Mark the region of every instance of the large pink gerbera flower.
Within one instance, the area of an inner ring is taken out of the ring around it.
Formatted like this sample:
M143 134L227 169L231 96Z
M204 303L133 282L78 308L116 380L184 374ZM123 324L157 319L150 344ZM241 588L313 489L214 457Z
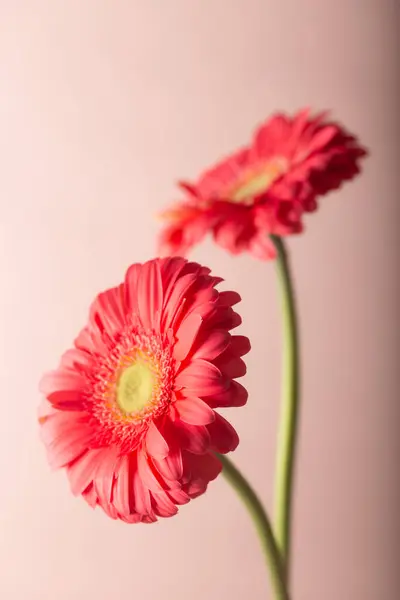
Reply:
M316 210L318 197L337 188L346 180L350 180L360 171L359 162L367 153L358 143L356 139L337 124L326 121L324 113L310 118L308 110L302 110L292 118L282 114L275 115L256 131L252 143L205 172L195 184L183 184L187 198L163 214L167 224L160 237L161 252L167 254L184 253L203 238L211 230L217 243L235 254L247 250L260 259L267 259L275 256L275 249L270 239L270 235L284 236L301 232L303 213Z
M154 522L159 516L168 517L178 512L176 507L205 492L208 483L219 474L222 465L213 452L226 453L236 448L239 439L232 426L213 409L246 404L246 390L232 379L244 375L246 368L241 356L249 351L249 342L246 337L230 335L229 331L241 323L240 317L231 307L241 299L235 292L218 292L215 287L222 279L211 276L209 269L181 258L169 258L132 265L127 272L124 283L99 295L92 305L88 324L76 339L74 346L63 355L58 369L44 376L40 388L46 397L40 411L41 431L51 465L66 468L73 494L82 495L91 506L100 505L109 516L129 522Z

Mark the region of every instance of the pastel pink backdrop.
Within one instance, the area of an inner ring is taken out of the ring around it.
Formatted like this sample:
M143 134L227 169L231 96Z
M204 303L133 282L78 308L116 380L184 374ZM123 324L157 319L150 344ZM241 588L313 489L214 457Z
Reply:
M318 109L328 107L372 149L362 178L322 202L321 211L307 218L307 234L290 241L301 315L304 372L301 441L299 450L293 576L296 600L378 600L397 597L399 583L399 407L397 370L399 285L397 267L399 204L397 59L398 9L395 0L245 0L157 0L136 1L88 0L2 0L0 7L0 261L2 281L0 299L0 376L1 382L0 461L2 478L0 500L0 596L5 600L170 599L178 600L267 598L269 588L258 544L246 513L222 478L210 486L208 494L182 509L179 516L152 526L130 526L112 521L70 495L64 473L50 474L36 427L37 383L43 370L53 367L84 321L89 303L96 292L120 281L129 263L153 257L158 226L153 215L174 197L174 178L195 176L202 167L247 140L253 126L276 108L293 110L309 103ZM244 257L233 259L208 242L192 254L226 278L226 286L242 292L243 331L253 340L246 381L251 396L247 407L229 413L243 440L234 457L270 507L271 501L279 384L280 334L273 266Z

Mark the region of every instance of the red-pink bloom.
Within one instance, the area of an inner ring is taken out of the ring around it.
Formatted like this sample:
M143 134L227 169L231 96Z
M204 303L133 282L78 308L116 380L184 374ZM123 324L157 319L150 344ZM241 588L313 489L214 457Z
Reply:
M127 271L124 283L99 295L92 305L87 326L81 331L72 348L63 355L58 369L43 376L40 389L46 397L40 409L41 432L52 467L66 467L73 494L82 495L92 508L99 504L109 516L131 523L156 521L158 517L168 517L177 513L177 505L185 504L205 491L209 482L221 472L221 464L213 452L226 453L236 448L239 439L234 429L215 409L244 405L247 399L246 390L233 379L244 375L246 369L242 358L250 349L248 338L228 333L242 321L232 307L241 299L236 292L219 292L214 288L222 279L211 276L209 269L181 258L166 258L133 265Z
M256 130L251 144L235 153L204 173L195 184L182 184L187 197L164 214L167 225L161 234L160 245L162 254L185 253L211 230L217 243L234 254L247 251L262 259L275 257L275 249L269 235L284 236L301 232L303 227L302 219L305 212L314 211L317 207L317 198L339 187L344 181L352 179L360 172L359 161L367 153L358 143L357 139L336 123L325 121L325 113L310 118L308 110L302 110L293 117L278 113Z

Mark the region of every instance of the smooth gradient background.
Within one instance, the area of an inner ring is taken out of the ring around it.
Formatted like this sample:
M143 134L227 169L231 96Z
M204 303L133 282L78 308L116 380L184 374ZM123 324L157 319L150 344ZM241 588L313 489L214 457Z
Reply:
M372 150L362 178L322 200L320 212L308 217L306 234L290 241L301 315L303 359L303 400L295 514L294 600L378 600L398 598L400 541L399 430L398 363L399 345L399 175L398 56L399 6L395 0L42 0L0 0L0 370L1 394L0 433L0 596L5 600L133 600L263 599L271 596L257 540L244 510L221 477L205 496L182 508L178 516L151 526L131 526L111 521L70 494L64 473L50 474L39 438L35 415L39 401L37 383L43 371L53 367L85 321L89 303L97 292L120 281L128 264L154 257L158 225L153 215L176 197L174 179L195 177L202 168L249 139L253 126L277 109L292 111L309 104L316 109L330 108ZM253 340L245 382L251 394L247 407L229 412L242 440L234 457L270 507L279 395L280 329L273 263L261 263L247 257L233 258L208 242L191 254L226 279L226 287L241 291L242 331Z

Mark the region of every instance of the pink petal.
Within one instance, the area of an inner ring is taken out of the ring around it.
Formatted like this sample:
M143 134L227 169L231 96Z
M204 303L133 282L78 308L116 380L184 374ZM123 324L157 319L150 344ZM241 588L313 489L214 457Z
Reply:
M241 297L237 292L231 291L221 291L223 292L219 292L218 304L221 306L227 306L231 307L231 306L235 305L241 301Z
M213 480L222 472L222 465L219 459L211 453L206 454L201 456L186 454L185 459L189 464L192 480L202 480L208 483L208 482Z
M203 318L207 316L215 305L219 295L217 290L213 286L213 278L209 276L199 276L196 285L197 289L193 289L185 309L187 315L194 313L202 317Z
M133 474L133 482L134 500L135 508L138 513L142 515L149 515L149 522L154 521L152 508L151 503L150 493L143 483L138 472Z
M152 512L148 514L143 516L141 522L146 524L153 523L157 521L157 519L156 515Z
M213 315L208 319L207 326L210 329L224 329L228 331L237 327L243 322L239 314L235 312L232 308L228 307L217 307Z
M175 406L182 421L189 424L196 425L206 425L214 421L215 415L213 410L203 401L195 397L175 401Z
M199 315L195 314L192 314L183 320L176 334L177 340L178 340L174 347L174 358L181 362L186 358L194 343L200 328L203 321Z
M196 281L198 276L197 273L189 273L184 275L177 280L169 298L168 303L165 304L163 317L162 328L165 330L173 326L176 319L183 307L184 302L190 288Z
M112 337L123 328L125 323L125 314L123 301L124 285L116 287L99 294L93 303L90 310L90 321L91 327L97 327L101 335L105 332Z
M74 391L60 391L49 395L48 399L56 408L67 411L78 411L83 409L83 404L84 398L81 392Z
M50 413L40 419L41 426L41 437L46 445L50 444L55 440L60 438L69 439L75 439L83 433L86 434L91 429L88 423L88 415L80 411L75 412L71 411L61 411L53 408L54 412Z
M110 503L111 499L114 480L114 475L118 462L118 448L114 446L114 447L107 448L107 452L102 455L102 459L97 468L94 481L94 486L98 495L100 503L105 505Z
M163 295L162 282L160 270L157 260L153 260L143 264L138 283L138 291L137 289L139 314L143 327L147 330L159 330L160 324L160 319L163 303Z
M39 423L45 423L48 418L57 414L61 412L56 409L49 403L47 399L43 399L39 404L37 416L38 416Z
M68 349L62 356L61 359L61 368L81 372L86 372L92 369L95 361L93 356L86 351L78 348Z
M95 450L89 450L67 467L67 472L70 483L72 493L75 495L81 494L92 482L94 478L95 472L101 459L104 449L97 449Z
M185 490L192 500L205 493L207 489L208 482L201 479L194 480L190 480L185 486Z
M159 516L167 518L177 514L178 510L175 504L171 500L165 492L161 492L159 493L153 493L152 496L153 504L154 508L154 512Z
M187 259L177 256L161 259L160 260L160 269L162 278L164 294L163 293L164 301L164 308L169 303L171 295L175 286L175 283L178 278L182 276L182 272L188 263Z
M215 412L215 421L207 426L211 441L211 448L216 451L223 454L235 450L239 442L239 439L237 433L230 423L219 414Z
M129 312L138 315L138 283L142 268L142 264L132 264L129 268L125 276L125 282L124 286L125 296L125 303Z
M40 392L46 396L48 396L54 393L70 391L80 394L86 391L87 387L87 382L83 376L79 373L60 369L58 370L49 372L42 377L39 386Z
M99 499L98 498L98 502L101 507L105 513L106 515L115 520L119 518L118 512L114 505L110 503L104 503Z
M210 439L209 432L205 426L200 426L190 425L180 420L175 422L175 427L180 439L182 446L194 454L203 454L209 449Z
M242 406L246 404L248 398L248 394L246 389L242 385L235 381L232 381L229 387L218 394L212 396L208 396L207 399L208 404L213 408L224 407L238 407Z
M79 349L94 355L98 354L103 355L107 353L107 348L97 327L95 331L85 326L78 335L73 344Z
M149 460L144 451L138 451L138 473L143 484L150 490L154 492L159 492L168 487L168 486L165 482L161 477L157 477L150 465Z
M219 356L215 361L216 365L224 376L231 379L237 378L241 377L245 375L247 370L245 362L240 358L236 356L230 352L230 347L225 352L225 353Z
M168 455L169 449L168 445L166 441L153 421L151 421L148 430L146 437L146 446L149 453L152 457L159 459L163 459Z
M181 479L183 471L182 455L179 447L177 447L170 451L170 452L166 458L162 460L155 459L154 463L156 467L162 478L170 482L174 481L178 481Z
M83 497L89 505L93 508L96 506L97 502L97 495L95 490L93 484L90 484L89 486L82 494Z
M223 330L214 330L212 331L205 331L201 333L196 341L193 357L195 359L199 358L211 361L221 354L228 346L230 341L230 334Z
M243 251L248 245L248 241L251 237L252 231L252 224L247 223L245 219L245 213L242 218L238 217L221 223L214 229L214 239L219 245L233 254L237 254Z
M50 466L55 469L65 466L75 460L86 451L93 437L93 432L89 427L75 429L65 431L65 435L59 436L49 443L47 443L47 453Z
M131 456L122 456L118 464L116 470L116 479L113 488L113 492L112 503L121 516L130 514L133 512L132 491L132 483L130 471Z
M249 250L252 255L261 260L270 260L276 258L276 250L274 245L270 237L266 235L264 231L260 231L259 234L253 237L249 245Z
M230 351L238 356L244 356L250 351L251 347L249 339L245 336L239 335L235 335L231 337L231 342L229 346Z
M130 524L134 524L144 522L144 517L137 513L133 513L135 514L124 515L120 515L120 519L124 522Z
M185 492L181 489L177 490L172 490L168 492L168 495L175 504L182 505L187 504L190 500L190 498L186 492Z
M227 381L223 379L219 370L214 364L202 359L195 359L177 375L175 383L177 389L181 388L186 388L190 391L191 395L206 395L216 393L227 386Z
M322 150L322 148L328 145L338 133L338 128L333 125L328 125L321 128L314 136L310 142L307 148L307 154L309 155L312 153L317 152Z
M216 457L209 453L199 456L194 455L189 453L185 453L184 460L187 477L186 483L183 490L193 499L206 491L208 483L216 478L222 470L222 465Z

